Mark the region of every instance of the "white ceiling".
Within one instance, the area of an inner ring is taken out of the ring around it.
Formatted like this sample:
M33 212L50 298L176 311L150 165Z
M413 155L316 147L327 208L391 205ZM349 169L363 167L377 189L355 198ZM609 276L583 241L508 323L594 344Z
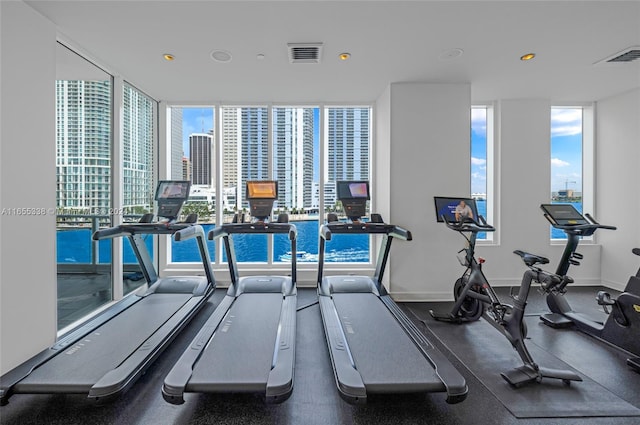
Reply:
M301 0L283 1L54 1L25 1L57 25L61 39L69 41L110 72L118 74L156 99L174 102L373 102L391 82L471 83L473 101L521 98L548 98L556 102L580 102L597 100L640 87L640 60L625 64L593 64L629 47L640 46L640 1L305 1ZM287 44L293 42L324 42L320 64L289 64ZM227 63L215 62L210 55L215 48L231 52L232 60ZM463 56L444 61L440 55L454 48L464 49ZM519 56L534 51L538 56L530 62L520 62ZM341 62L337 55L342 52L351 52L351 60ZM163 60L163 53L172 53L176 58L172 63Z

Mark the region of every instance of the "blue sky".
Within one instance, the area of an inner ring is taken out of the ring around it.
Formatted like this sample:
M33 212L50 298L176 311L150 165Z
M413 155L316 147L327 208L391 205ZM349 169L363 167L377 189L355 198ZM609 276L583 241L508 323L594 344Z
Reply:
M473 108L471 114L471 193L486 193L486 167L487 163L486 158L486 133L487 129L486 114L486 109L482 108Z
M551 112L551 191L555 192L566 188L576 190L582 192L582 108L553 108Z
M567 188L581 191L582 183L582 110L578 108L553 108L551 112L551 191L557 191ZM471 115L471 159L472 193L486 193L486 111L481 108L473 108ZM208 133L213 127L213 108L183 108L183 146L185 157L189 152L189 135L193 133ZM319 144L319 108L314 108L314 180L318 182Z

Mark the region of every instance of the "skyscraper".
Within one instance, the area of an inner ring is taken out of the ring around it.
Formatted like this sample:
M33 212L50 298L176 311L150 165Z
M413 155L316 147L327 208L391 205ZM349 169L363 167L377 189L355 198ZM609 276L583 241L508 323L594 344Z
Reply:
M313 140L313 108L273 108L273 126L274 162L274 175L280 186L279 197L279 205L298 209L311 209L313 202L313 165L314 161Z
M213 186L214 184L212 172L213 154L213 138L211 134L197 133L189 135L191 170L191 178L192 184L201 185Z
M239 159L239 147L241 143L240 137L241 131L239 124L241 121L241 108L229 107L222 108L222 144L223 188L237 188L241 173Z
M180 179L183 175L183 163L182 159L184 155L183 148L182 132L183 114L183 108L170 108L171 126L171 168L170 179Z
M154 190L153 183L153 151L154 139L153 100L130 86L125 84L123 92L123 127L122 131L123 157L123 206L133 210L140 209L149 212L153 203Z
M73 208L93 212L100 208L109 208L111 204L111 114L111 85L109 81L56 80L56 119L57 207L62 208Z
M368 179L369 175L370 108L328 108L328 177L328 181Z
M111 81L73 80L56 80L56 103L57 193L57 206L61 208L72 208L99 215L106 215L111 205L111 160L112 141L111 130ZM123 207L131 209L141 208L147 211L151 205L153 194L153 166L154 104L153 100L126 83L123 89L122 153Z
M241 178L239 184L244 202L243 206L249 206L246 201L245 186L246 181L253 180L269 179L268 170L268 109L263 107L249 107L247 108L241 108L240 136L241 168Z
M328 141L327 176L325 182L325 191L324 196L325 208L333 206L336 201L335 182L341 180L369 180L370 115L370 108L329 108L327 113L328 125Z

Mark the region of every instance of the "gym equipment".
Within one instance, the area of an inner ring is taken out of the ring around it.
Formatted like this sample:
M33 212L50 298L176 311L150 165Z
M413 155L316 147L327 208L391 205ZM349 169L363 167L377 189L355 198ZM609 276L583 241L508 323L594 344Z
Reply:
M582 381L581 377L571 371L545 368L535 363L525 344L527 329L523 319L528 297L532 282L539 282L543 288L557 284L562 281L561 277L538 268L537 264L547 264L549 259L519 250L514 251L522 260L529 269L525 272L517 295L511 294L513 305L503 303L489 283L482 270L483 258L475 259L475 247L478 233L495 231L494 227L486 223L485 218L478 214L475 199L469 198L434 197L437 221L445 223L448 228L461 234L467 241L466 247L459 251L459 261L465 268L463 275L454 283L454 295L455 303L449 313L438 313L431 310L430 314L436 320L460 323L475 321L482 317L505 336L521 358L523 365L512 370L501 373L502 378L514 387L518 387L530 382L541 382L543 378L561 379L567 386L572 381Z
M367 181L338 181L336 190L348 218L346 222L338 221L337 215L329 214L327 223L321 226L320 232L317 288L324 329L338 390L343 399L353 404L366 402L368 395L377 394L434 392L447 392L447 403L458 403L466 398L468 390L465 380L441 352L433 346L389 296L382 283L383 275L389 257L391 242L395 239L411 241L411 233L401 227L384 223L380 215L372 214L369 222L360 221L361 216L365 215L366 202L369 198L369 185ZM336 276L323 276L326 241L330 241L333 234L383 235L373 277L348 275Z
M152 222L154 214L146 214L139 223L125 224L96 231L93 235L94 240L128 236L147 283L146 291L142 289L124 298L59 339L56 343L7 373L0 378L0 402L5 405L13 393L76 393L85 394L93 401L103 401L117 396L130 387L145 371L200 309L215 290L215 282L202 227L196 224L197 216L191 214L185 223L176 222L182 207L189 195L190 182L186 181L159 181L155 196L158 206L157 216L164 221ZM158 277L142 235L156 235L173 235L177 241L196 238L206 276L174 277Z
M288 215L279 214L277 222L268 222L277 192L277 181L248 181L246 191L253 220L244 223L244 215L236 215L233 223L221 225L208 233L209 240L223 239L227 257L231 281L227 294L166 377L162 390L163 398L171 404L183 404L185 392L204 393L251 393L262 394L267 402L279 403L286 400L292 392L295 352L296 310L296 243L297 231L295 225L288 223ZM273 234L278 233L288 234L291 246L291 276L254 276L240 277L232 238L234 234Z
M566 299L567 285L575 281L567 275L570 265L578 266L583 258L582 254L576 252L581 237L591 236L599 229L616 230L614 226L601 225L589 214L581 215L572 204L542 204L541 208L545 217L553 227L564 231L567 237L567 242L555 274L564 277L561 283L545 288L546 300L551 313L544 314L539 318L546 324L554 328L572 326L585 333L619 348L635 356L640 356L640 269L635 276L631 276L623 292L614 300L607 291L599 291L596 298L597 302L609 316L604 322L590 318L573 310ZM638 364L638 359L629 359L628 364L632 367ZM634 248L631 252L640 256L640 249Z

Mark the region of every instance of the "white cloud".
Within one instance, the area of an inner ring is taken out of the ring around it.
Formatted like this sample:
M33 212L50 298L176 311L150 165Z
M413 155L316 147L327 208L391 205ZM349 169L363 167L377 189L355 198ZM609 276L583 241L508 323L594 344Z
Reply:
M472 129L476 130L480 133L486 133L486 109L482 108L471 108L471 117Z
M551 160L551 164L552 166L561 167L569 166L570 164L570 163L557 158L552 158Z
M471 164L474 165L485 165L487 160L479 158L471 157Z
M578 108L552 108L551 113L551 131L553 136L568 136L581 134L582 130L582 109Z

